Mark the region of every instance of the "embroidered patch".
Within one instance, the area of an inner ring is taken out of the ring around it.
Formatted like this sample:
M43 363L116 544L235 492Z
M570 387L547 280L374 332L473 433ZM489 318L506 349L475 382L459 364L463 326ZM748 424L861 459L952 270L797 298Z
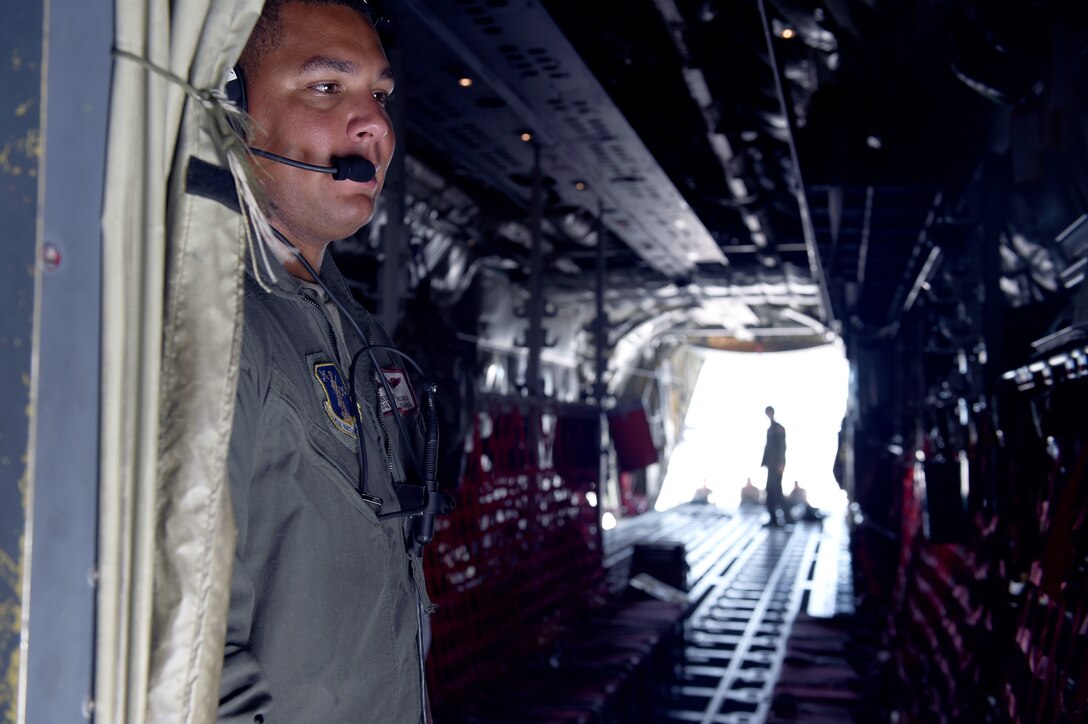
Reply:
M352 415L350 398L347 387L336 365L331 363L319 363L314 366L314 375L320 383L325 395L323 406L328 416L336 428L342 432L352 437L356 437L356 426L354 416Z
M414 393L403 370L398 368L383 368L382 371L385 376L391 390L398 409L404 415L415 412L417 405ZM384 387L377 376L375 377L379 407L383 415L389 415L392 411L387 398Z

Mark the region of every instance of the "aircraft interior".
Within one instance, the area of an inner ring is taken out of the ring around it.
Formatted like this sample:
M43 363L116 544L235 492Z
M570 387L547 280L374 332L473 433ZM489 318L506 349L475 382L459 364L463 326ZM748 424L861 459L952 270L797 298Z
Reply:
M383 0L377 27L397 80L390 111L398 145L373 222L331 248L355 298L373 313L436 388L437 486L454 504L439 512L423 555L427 589L437 608L429 623L426 681L435 723L1075 722L1088 720L1088 423L1088 4L1058 0L624 0ZM77 244L102 216L102 197L50 185L110 175L100 144L109 121L110 81L135 72L107 48L133 47L108 17L97 20L97 51L68 43L83 12L61 1L31 3L1 35L12 47L0 159L13 240L3 283L12 292L0 332L7 420L0 432L3 566L0 709L10 722L154 721L131 715L142 655L155 672L154 616L138 585L154 566L111 553L110 526L158 551L168 547L164 507L145 497L101 493L103 460L155 481L155 438L141 439L141 424L184 412L185 389L164 365L162 403L128 410L123 400L157 397L158 376L108 373L110 308L142 309L118 327L141 328L177 306L161 287L110 286L111 262L96 262L116 226ZM782 519L769 503L763 451L769 404L789 432ZM802 414L825 414L812 462L800 455ZM176 269L170 240L132 261L133 269ZM130 443L108 449L114 399ZM146 638L103 630L103 611ZM161 302L125 305L111 288ZM168 103L148 99L181 119L182 93ZM136 355L154 361L169 347L151 343ZM700 396L713 369L725 390ZM122 583L87 586L88 569ZM227 368L228 357L200 357L199 365ZM177 178L181 152L158 175ZM699 442L705 467L686 463ZM803 354L831 355L827 369ZM136 657L102 654L107 643Z

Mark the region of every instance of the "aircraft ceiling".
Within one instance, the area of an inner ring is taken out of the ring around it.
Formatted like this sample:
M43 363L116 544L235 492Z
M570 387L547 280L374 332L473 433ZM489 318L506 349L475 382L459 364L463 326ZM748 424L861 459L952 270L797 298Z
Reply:
M454 304L477 277L492 275L524 287L528 281L533 220L534 162L539 158L546 297L550 308L579 307L570 324L591 321L600 221L607 231L607 310L614 336L655 321L657 336L729 348L785 348L825 342L830 331L893 329L934 266L942 234L969 235L986 214L970 202L990 155L1031 142L1021 117L1039 122L1039 105L1075 113L1084 109L1084 12L1061 4L1020 0L1010 3L866 0L399 0L387 3L403 130L400 147L407 152L407 223L413 240L412 285L429 278L431 299ZM1003 290L1030 302L1047 283L1016 240L1053 253L1057 234L1083 210L1088 188L1082 153L1056 189L1053 174L1043 173L1031 194L1057 198L1040 217L1008 231L1002 242L1026 262L1002 279ZM1081 144L1087 135L1082 121L1072 121L1064 143ZM483 336L510 324L496 318Z

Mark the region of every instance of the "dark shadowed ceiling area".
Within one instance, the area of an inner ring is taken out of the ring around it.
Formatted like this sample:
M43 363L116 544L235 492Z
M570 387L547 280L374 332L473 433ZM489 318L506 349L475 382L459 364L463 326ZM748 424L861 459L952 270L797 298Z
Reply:
M1051 305L1029 335L1043 335L1076 285L1059 275L1079 262L1076 223L1088 206L1084 4L1020 0L1003 3L865 0L388 0L390 52L398 77L396 114L404 163L406 233L410 242L403 280L406 298L425 286L429 301L453 307L499 283L530 289L532 241L538 218L542 250L541 286L549 314L577 329L593 320L598 242L604 234L609 343L640 328L648 339L704 344L733 349L781 349L822 343L833 333L878 337L896 329L903 312L960 284L966 264L981 288L1000 289L1005 306ZM518 342L516 293L504 314L483 303L480 328L465 335ZM587 337L571 331L566 340L584 355Z

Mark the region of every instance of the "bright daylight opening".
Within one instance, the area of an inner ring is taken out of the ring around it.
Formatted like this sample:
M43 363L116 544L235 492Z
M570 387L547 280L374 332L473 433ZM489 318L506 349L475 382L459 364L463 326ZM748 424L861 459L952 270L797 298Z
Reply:
M787 448L782 492L788 496L797 481L807 493L809 504L826 511L839 510L847 501L832 472L838 446L838 435L847 404L849 368L840 342L800 351L766 353L708 352L697 382L679 440L672 453L656 509L662 511L691 500L703 485L711 491L710 502L728 511L739 508L741 490L748 479L763 492L766 484L766 469L760 466L769 421L763 410L769 405L775 408L775 419L785 427Z

